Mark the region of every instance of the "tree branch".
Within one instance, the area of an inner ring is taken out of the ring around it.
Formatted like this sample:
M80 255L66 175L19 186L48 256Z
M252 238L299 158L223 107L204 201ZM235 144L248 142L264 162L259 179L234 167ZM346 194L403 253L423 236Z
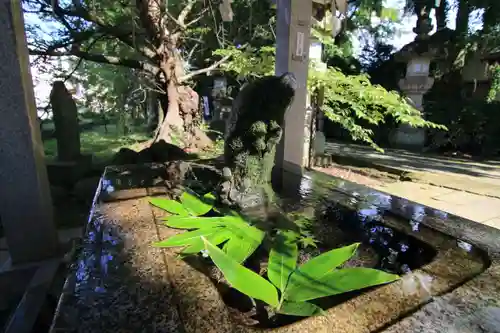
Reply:
M187 28L186 27L185 21L187 17L191 12L197 0L188 0L188 2L184 8L181 11L177 19L178 24L183 28Z
M131 37L130 37L132 33L129 31L125 31L117 27L108 25L101 19L97 16L91 14L88 10L82 8L82 14L84 10L85 15L82 18L94 23L99 26L100 30L115 37L119 40L125 44L138 51L145 56L151 59L156 58L156 53L151 49L145 46L140 46L135 43Z
M79 58L77 63L71 72L65 76L63 82L65 82L69 80L77 70L80 66L82 63L84 59L83 58Z
M167 11L166 14L170 20L171 20L178 26L182 29L183 29L182 25L181 24L172 14Z
M82 63L84 59L85 58L79 58L79 59L76 65L72 71L67 75L66 76L63 82L65 82L71 78L72 76L77 70ZM86 49L87 49L87 53L89 51L100 38L96 39L94 39Z
M193 8L197 1L198 0L189 0L185 7L183 8L177 18L167 11L166 14L170 20L174 22L177 27L182 31L184 31L190 26L194 24L203 18L203 16L208 10L208 8L203 9L199 14L199 16L187 23L185 23L185 21L188 15L192 12Z
M125 44L136 50L146 57L152 59L156 58L156 53L151 49L144 45L140 46L136 44L131 36L132 32L123 30L121 28L109 25L97 15L93 15L90 11L83 7L79 1L72 0L75 10L67 10L60 7L58 0L45 0L51 7L58 20L66 27L70 34L74 34L74 31L67 21L64 16L76 17L98 25L100 31L113 36Z
M179 78L178 82L181 83L190 79L194 77L195 76L203 74L214 70L229 59L232 55L227 55L221 59L210 66L205 68L193 71L190 73Z
M204 16L205 13L208 12L209 8L205 8L200 12L198 17L185 24L186 27L188 27L196 23L201 20Z
M116 65L131 68L149 71L154 73L158 70L156 66L147 63L142 61L131 59L122 58L114 56L110 56L99 54L95 54L87 52L82 51L78 49L73 49L68 51L58 50L48 50L42 51L29 49L29 55L54 56L58 57L65 56L75 56L87 60L100 63Z
M139 12L139 17L143 26L148 34L151 41L159 42L160 31L158 30L160 21L160 7L158 3L154 4L156 0L136 0L136 7Z

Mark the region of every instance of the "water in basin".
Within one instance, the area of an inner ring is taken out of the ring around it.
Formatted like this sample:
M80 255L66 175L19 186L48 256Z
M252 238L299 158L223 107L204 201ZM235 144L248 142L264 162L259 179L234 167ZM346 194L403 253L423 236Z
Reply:
M325 251L357 242L361 243L357 256L350 260L346 265L377 268L385 271L402 275L403 285L399 290L393 290L395 303L405 300L392 316L399 317L407 314L438 295L444 294L469 280L486 269L489 263L485 253L464 241L444 234L428 227L424 220L428 218L448 219L447 214L365 187L315 172L311 172L301 177L280 170L273 184L277 196L274 208L261 207L245 213L257 217L261 217L265 223L276 223L281 215L300 214L313 218L312 233L318 242L316 248L300 252L299 261L304 261ZM249 303L245 296L221 283L215 274L212 266L199 257L191 265L207 274L218 288L222 297L236 320L247 325L269 328L284 326L303 318L269 314L257 304L257 311L248 322L244 315L249 312ZM108 170L105 178L106 186L123 191L136 188L144 183L138 170L138 180L134 180L134 172L122 173L118 170ZM324 309L339 307L349 301L369 294L376 298L383 286L321 299L314 301ZM258 250L245 265L257 272L263 272L267 260L266 251ZM214 187L213 179L205 179L201 176L195 178L201 182L200 192Z

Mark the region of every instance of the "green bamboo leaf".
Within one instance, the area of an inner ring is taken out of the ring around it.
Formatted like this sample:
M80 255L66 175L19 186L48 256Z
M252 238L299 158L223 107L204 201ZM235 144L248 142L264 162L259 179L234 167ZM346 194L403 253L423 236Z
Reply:
M247 221L243 217L239 216L224 216L221 221L229 228L238 236L243 239L260 244L265 235L264 231L261 230L253 226L249 225Z
M153 246L160 247L169 247L188 246L196 243L197 240L202 236L207 237L216 233L222 229L215 227L212 228L207 228L199 229L194 231L186 232L172 236L166 240L154 243L153 242Z
M268 266L268 270L267 274L269 279L277 288L283 292L287 286L290 275L296 268L298 253L298 248L296 243L281 235L278 235L270 252Z
M213 245L203 237L205 243L205 247L212 260L221 271L226 279L232 287L250 297L261 300L276 308L279 304L277 290L273 285L262 277L233 260L217 247Z
M189 215L188 211L184 208L182 204L174 200L165 199L159 198L151 198L149 201L152 205L164 210L172 214L180 215L181 216L185 216Z
M171 216L163 219L166 221L164 224L169 227L173 228L182 229L196 229L217 226L221 226L225 224L220 217L206 217L184 216Z
M187 255L195 254L199 253L205 248L203 240L202 241L201 237L198 237L197 239L191 242L191 244L184 248L180 254ZM217 234L212 234L214 235L218 234L216 233Z
M325 312L320 307L314 304L306 302L294 302L284 301L281 306L277 311L278 313L287 315L302 316L307 317L315 315L323 314Z
M213 234L207 236L206 239L211 243L216 246L230 240L233 235L229 230L225 229L220 229L219 231ZM180 254L195 254L201 252L205 247L203 240L199 236L194 242L183 250Z
M204 199L199 198L196 194L190 191L187 191L181 194L181 202L185 209L194 215L199 216L203 215L209 212L213 207L213 203L211 204L204 201Z
M224 250L226 254L239 263L243 263L253 254L260 244L256 242L243 239L239 237L232 237L228 242L224 244L223 250Z
M210 193L206 193L203 197L203 201L208 204L209 204L213 207L215 204L216 200L216 196L212 193L208 192Z
M241 217L241 215L237 212L234 210L230 209L226 207L216 207L215 206L214 211L224 216L228 216Z
M317 280L311 280L304 284L300 285L295 285L291 288L287 289L285 294L285 298L290 301L299 302L335 295L379 285L389 283L399 279L398 275L388 273L375 269L358 267L356 268L348 268L331 271Z
M248 226L249 228L229 224L225 226L237 237L235 237L239 242L239 244L235 245L232 244L226 249L231 256L238 262L242 263L253 254L262 242L265 236L264 232L254 227Z
M290 277L286 292L288 294L300 289L304 285L310 284L313 281L319 281L322 277L341 265L346 261L353 256L360 243L354 243L352 245L332 250L322 254L310 260L298 267Z

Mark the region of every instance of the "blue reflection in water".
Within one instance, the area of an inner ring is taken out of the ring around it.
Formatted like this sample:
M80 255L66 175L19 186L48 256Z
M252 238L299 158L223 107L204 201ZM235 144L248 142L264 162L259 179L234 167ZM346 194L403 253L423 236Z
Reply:
M107 251L102 251L105 252L101 255L100 262L101 273L104 275L107 275L109 271L109 267L112 262L114 258L114 256L110 253Z
M90 282L92 275L92 268L95 267L96 259L95 255L91 251L87 250L82 252L85 253L77 263L77 267L75 275L76 277L76 286L75 284L76 289L80 289L81 286L84 290Z
M102 190L107 193L110 193L115 191L115 187L112 185L112 181L109 179L106 178L102 179Z
M401 265L401 270L403 274L406 274L411 272L411 271L410 267L406 264L402 264L404 265Z
M367 199L374 205L380 208L387 209L391 208L391 201L392 199L390 195L386 195L386 194L374 191L370 192L366 199Z
M373 221L378 221L382 218L381 217L377 208L375 207L369 207L371 208L367 208L359 209L357 213L358 213L358 217L363 224Z
M414 220L410 220L410 224L412 228L412 231L416 232L419 231L420 222Z
M457 239L457 243L458 247L468 252L471 252L473 248L472 244L466 242L461 240Z
M97 239L97 236L95 231L91 230L87 233L87 235L86 240L90 243L95 243Z
M104 243L107 243L111 245L115 245L119 244L119 237L115 236L111 230L107 228L105 229L107 230L103 231L102 239Z
M368 205L360 201L360 205L365 205L361 208L354 211L351 207L353 201L346 198L347 204L346 206L336 203L330 203L325 212L325 220L334 223L338 223L339 228L344 232L347 238L356 241L366 242L376 251L380 259L377 267L397 274L403 274L409 270L421 266L426 263L430 262L436 253L434 249L415 238L405 234L385 225L382 223L384 210L379 209L374 205ZM413 229L417 230L420 223L416 220L412 220ZM414 215L416 219L420 219L418 210Z
M413 213L411 217L411 219L419 222L423 222L422 221L426 214L425 212L425 208L423 206L417 205L413 205Z
M400 248L401 252L405 252L409 249L409 245L405 243L400 243Z
M106 288L102 285L99 285L95 287L94 290L97 293L104 293L106 292Z
M439 210L433 210L434 215L439 218L442 219L446 219L444 220L448 219L449 215L447 212Z

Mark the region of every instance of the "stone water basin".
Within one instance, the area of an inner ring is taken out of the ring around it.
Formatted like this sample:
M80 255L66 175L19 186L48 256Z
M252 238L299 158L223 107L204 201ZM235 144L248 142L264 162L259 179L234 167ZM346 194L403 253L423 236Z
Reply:
M472 327L471 332L483 332L486 318L500 306L500 270L497 262L500 251L500 232L494 229L336 178L313 172L299 177L281 171L275 179L282 209L286 211L304 211L315 216L314 232L321 242L320 251L359 241L363 243L358 259L362 264L402 274L402 279L394 283L335 298L322 299L321 304L327 311L327 315L302 319L289 316L249 327L241 318L241 308L229 302L215 281L193 264L178 259L176 249L157 249L150 246L151 242L167 238L180 231L160 225L166 213L148 205L148 196L166 196L171 191L164 185L165 167L160 165L107 168L100 185L100 198L93 207L82 251L68 278L53 325L53 332L257 332L393 332L438 331L440 327ZM484 312L486 317L477 321L475 314ZM205 181L207 188L215 185Z

